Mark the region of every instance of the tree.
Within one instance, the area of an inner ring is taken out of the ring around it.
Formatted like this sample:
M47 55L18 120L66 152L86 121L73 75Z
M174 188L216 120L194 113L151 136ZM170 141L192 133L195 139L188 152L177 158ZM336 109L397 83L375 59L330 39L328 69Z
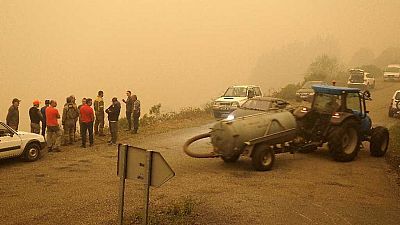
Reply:
M367 65L372 64L375 58L375 56L373 52L369 49L365 48L362 48L355 52L351 59L349 64L353 67L356 66L363 65Z
M337 76L340 72L340 67L337 59L333 57L332 58L326 55L321 55L316 58L309 66L305 77L305 81L321 80L322 81L329 81L333 79L337 79Z
M364 65L359 68L362 69L366 72L368 72L375 76L376 77L383 77L383 72L378 66L374 65Z

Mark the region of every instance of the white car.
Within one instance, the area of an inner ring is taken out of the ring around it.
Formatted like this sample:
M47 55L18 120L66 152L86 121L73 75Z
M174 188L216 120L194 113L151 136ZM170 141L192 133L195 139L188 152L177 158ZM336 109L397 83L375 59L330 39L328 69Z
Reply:
M394 94L391 100L391 103L389 109L389 114L388 112L389 117L399 117L400 115L400 90L397 90Z
M400 65L398 64L391 64L393 65L388 65L384 72L384 81L400 81Z
M373 75L360 69L352 69L350 70L349 71L350 75L349 76L347 85L350 87L360 88L362 90L367 90L375 88L375 79Z
M215 118L225 118L232 112L241 106L245 102L250 98L256 97L260 97L263 95L261 90L259 86L251 85L242 85L240 86L232 86L228 88L222 96L214 101L213 106L213 112Z
M0 159L10 158L17 157L22 157L26 161L35 161L40 158L42 154L42 150L45 150L46 144L44 137L38 134L31 133L13 130L13 129L2 122L0 122Z

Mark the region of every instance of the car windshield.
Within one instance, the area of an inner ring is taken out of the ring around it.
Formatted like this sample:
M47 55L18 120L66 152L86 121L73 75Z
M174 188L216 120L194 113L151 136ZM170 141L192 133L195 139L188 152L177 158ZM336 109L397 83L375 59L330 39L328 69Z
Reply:
M313 109L314 109L320 112L331 113L332 113L339 109L341 100L339 99L342 98L338 95L335 95L318 93L314 98Z
M362 82L360 83L364 82L364 74L362 73L351 73L350 76L350 81L353 82Z
M387 67L385 70L385 72L389 72L398 73L400 72L400 68L396 67Z
M0 124L0 137L4 136L8 136L10 133L11 135L11 133L8 128L7 128L2 124Z
M252 99L251 99L247 101L241 106L241 108L246 109L251 109L255 110L266 111L270 109L271 107L271 102L266 100Z
M230 87L230 89L229 87L223 96L224 97L246 97L247 95L247 88L245 87Z
M323 84L323 82L319 81L309 81L305 83L302 87L304 89L311 89L312 87L312 85Z
M396 101L397 100L400 100L400 92L397 92L395 96Z

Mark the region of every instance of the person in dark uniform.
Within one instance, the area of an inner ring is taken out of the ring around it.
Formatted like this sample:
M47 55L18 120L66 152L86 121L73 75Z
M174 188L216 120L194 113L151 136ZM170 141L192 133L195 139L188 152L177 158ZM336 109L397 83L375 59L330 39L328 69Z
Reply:
M110 145L115 144L116 144L117 140L118 130L118 122L120 113L121 105L119 101L118 101L116 97L115 96L112 100L112 102L111 106L106 109L106 113L108 114L109 126L111 135L111 139L109 142Z
M6 124L12 128L17 131L18 130L19 122L19 108L20 100L16 98L14 98L12 102L12 104L9 109L8 112L6 119Z
M126 131L130 131L132 127L132 116L133 104L133 100L132 96L131 91L128 90L126 93L127 97L127 100L123 99L122 101L126 104L126 116L128 124L128 127Z
M73 96L72 98L71 96L66 99L66 103L63 110L62 119L62 123L64 130L64 145L71 145L74 141L75 131L75 127L78 116L79 118L79 113L78 109L74 103L73 102Z
M41 130L40 126L40 122L44 121L43 120L43 117L39 109L39 104L40 104L39 100L34 100L33 102L33 106L30 108L29 113L31 124L30 123L31 129L31 133L33 133L40 134L40 130Z
M133 115L133 133L136 134L138 133L139 124L139 120L141 111L140 102L137 97L138 96L134 95L132 96L133 100L133 111L132 109Z
M46 132L46 108L49 107L50 103L50 100L45 100L45 106L43 106L40 110L40 111L42 115L43 120L42 121L42 136L46 137L45 136Z

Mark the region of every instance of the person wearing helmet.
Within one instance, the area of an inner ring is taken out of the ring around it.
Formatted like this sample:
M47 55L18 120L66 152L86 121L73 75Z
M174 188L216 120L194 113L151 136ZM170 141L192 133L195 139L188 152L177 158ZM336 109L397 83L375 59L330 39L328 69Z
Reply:
M9 109L8 112L6 119L6 124L12 128L17 131L18 130L19 122L19 108L20 100L16 98L14 98L12 102L12 104Z
M29 109L29 113L31 124L30 123L32 133L40 134L41 129L40 124L41 121L43 121L43 117L39 109L40 102L38 101L40 100L34 100L33 102L33 106Z

